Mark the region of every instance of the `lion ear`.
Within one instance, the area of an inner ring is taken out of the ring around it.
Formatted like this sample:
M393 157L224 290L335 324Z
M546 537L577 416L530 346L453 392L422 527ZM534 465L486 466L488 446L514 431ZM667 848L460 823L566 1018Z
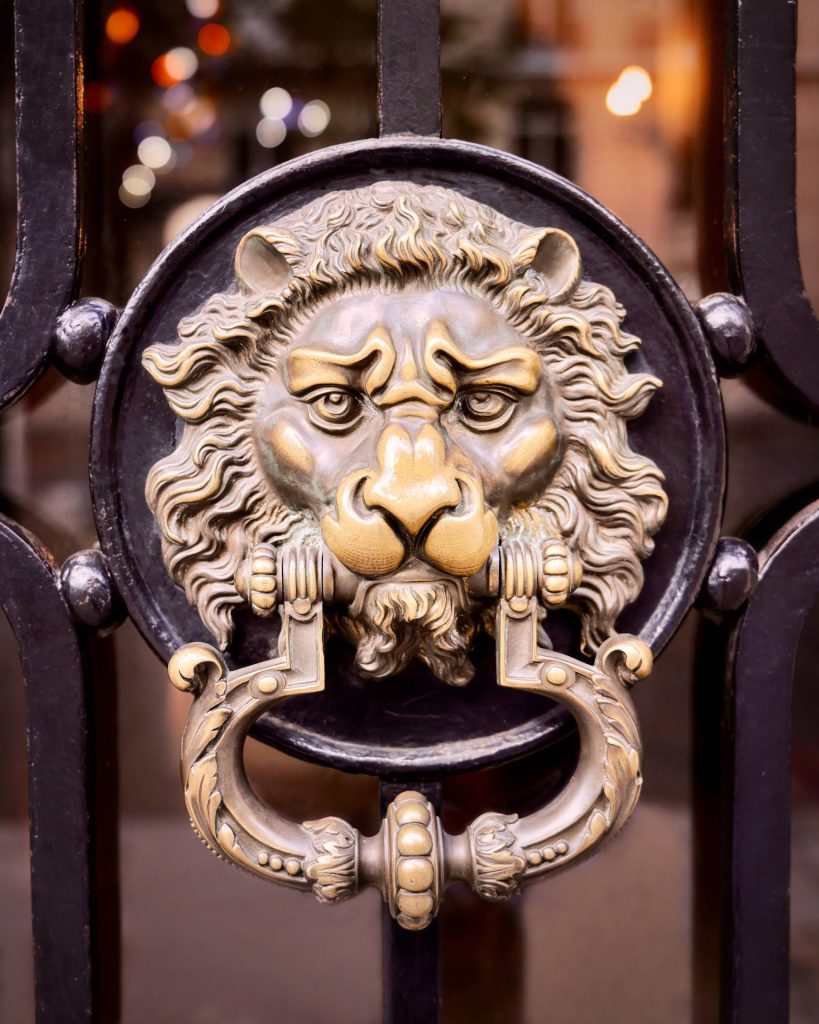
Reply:
M275 239L271 231L262 227L251 231L242 238L237 249L235 259L235 268L238 278L250 291L266 294L280 292L287 284L293 275L293 270L288 260L279 247L281 240Z
M573 292L580 280L582 269L580 253L576 243L570 235L560 229L548 228L537 231L527 238L518 253L519 266L521 270L534 269L546 279L550 302L560 302Z

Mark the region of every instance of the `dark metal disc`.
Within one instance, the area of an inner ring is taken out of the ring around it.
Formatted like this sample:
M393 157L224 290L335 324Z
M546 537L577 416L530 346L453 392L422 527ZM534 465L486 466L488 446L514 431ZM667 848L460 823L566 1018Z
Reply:
M724 484L724 430L718 384L709 349L691 307L659 260L614 216L566 180L511 155L463 142L394 137L330 148L283 165L244 184L216 203L160 255L122 314L107 351L96 393L92 434L91 477L95 514L101 543L129 612L151 646L164 661L184 642L213 641L162 563L158 530L143 494L149 467L175 447L178 426L162 392L141 367L141 353L151 342L174 342L178 321L198 308L208 296L233 285L233 257L238 241L250 228L273 221L325 193L390 179L450 187L529 225L562 227L579 242L586 277L609 286L627 310L625 329L643 339L642 348L630 358L630 369L655 373L665 383L644 414L628 428L632 447L652 458L665 473L670 510L646 569L645 585L638 600L620 617L619 630L640 634L658 654L696 597L716 543ZM326 692L283 703L259 722L257 734L285 750L336 767L385 775L437 775L496 764L557 740L573 731L565 713L540 696L503 691L495 685L492 644L485 640L476 647L477 678L464 689L448 688L417 666L390 681L364 681L355 674L350 649L335 641L328 646ZM271 624L248 615L239 616L237 636L227 659L233 667L268 657ZM562 648L575 639L569 615L550 617L550 633Z

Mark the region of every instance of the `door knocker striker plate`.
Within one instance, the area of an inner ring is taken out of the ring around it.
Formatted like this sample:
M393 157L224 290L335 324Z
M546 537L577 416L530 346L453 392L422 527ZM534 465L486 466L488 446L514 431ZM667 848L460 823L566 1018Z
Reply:
M145 497L146 478L158 504L178 483L171 470L150 478L151 470L185 444L177 417L163 393L184 370L148 353L149 346L175 346L179 323L236 289L235 255L242 240L255 231L239 259L244 280L288 270L272 228L324 196L380 185L387 195L393 182L452 191L532 229L531 253L509 250L509 260L538 260L539 244L547 238L552 262L582 265L582 278L609 288L626 312L622 325L626 369L637 380L663 382L649 403L620 391L610 399L629 421L625 453L633 477L636 465L661 468L669 506L638 596L617 618L617 632L639 635L656 655L677 627L700 587L716 540L723 487L724 437L719 391L711 358L690 306L658 260L616 218L571 184L532 164L489 149L452 141L391 138L328 149L275 169L243 185L217 203L163 252L125 309L109 347L95 399L92 445L92 487L99 537L129 612L154 650L166 661L186 642L224 640L227 669L269 659L279 620L259 615L273 600L259 580L270 560L263 543L254 547L256 561L231 569L230 580L254 609L220 603L220 579L202 576L198 611L171 578L163 558L160 530ZM257 734L294 753L331 765L391 775L465 771L518 756L566 733L569 716L539 695L497 687L490 640L478 637L469 665L462 657L438 666L435 654L402 668L400 659L378 665L378 643L372 642L371 674L392 678L369 680L350 646L334 638L327 648L325 690L275 705L256 724ZM401 562L405 545L423 541L429 559L465 579L472 561L482 565L498 531L477 499L472 546L452 547L442 519L423 527L410 490L401 491L401 506L391 509L389 488L364 476L338 488L338 515L321 524L325 542L344 565L375 576L367 531L361 531L353 509L359 489L386 511L394 529L379 547L386 569ZM447 330L447 318L469 316L468 308L428 310L430 322L440 323L425 369L445 391L454 365L480 382L486 369L479 356L462 354ZM412 357L371 333L363 364L384 405L382 370L389 362L398 401L414 401L398 390L421 387ZM560 609L549 612L549 637L557 652L570 650L595 627L592 613L582 618ZM230 480L241 490L247 464L235 439L223 424L217 457L224 501L231 502ZM349 434L351 411L338 391L318 396L311 409L327 433ZM177 412L190 423L197 419L196 401L239 407L248 397L239 384L215 399L195 382ZM491 452L499 389L470 398L475 435L488 426L482 453ZM400 476L406 438L398 431L385 440L379 458ZM445 508L469 507L471 482L453 469L454 498L441 498ZM302 375L305 393L314 383L316 358L288 365L290 385ZM525 387L526 359L511 354L504 370L510 387ZM563 397L565 415L578 424L590 415L580 389L574 399ZM283 451L298 452L281 437L282 424L273 415L259 430ZM609 608L618 611L616 589L628 590L628 571L609 570ZM309 451L288 479L300 494L314 470ZM415 450L412 473L424 473L423 458L435 459L433 434ZM443 687L433 673L464 683L475 665L475 677L464 688ZM590 563L584 577L589 608L593 605L594 565ZM354 331L359 296L350 295L345 316ZM491 457L479 485L488 494L493 486ZM328 269L323 263L312 270L316 294ZM183 562L194 556L180 535L177 556ZM587 486L589 506L601 499L592 477ZM617 473L601 459L597 471L610 481ZM544 549L546 560L558 565L563 553ZM420 598L414 615L432 614ZM230 551L214 550L213 560L230 559ZM508 465L528 465L507 452ZM332 323L321 340L332 343ZM221 530L218 511L209 527ZM622 507L623 529L632 512ZM294 580L304 567L292 562Z

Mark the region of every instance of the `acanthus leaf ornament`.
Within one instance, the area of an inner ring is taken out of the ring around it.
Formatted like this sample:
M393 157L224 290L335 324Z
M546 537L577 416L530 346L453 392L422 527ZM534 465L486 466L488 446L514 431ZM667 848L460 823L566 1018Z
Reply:
M561 229L529 227L450 189L396 181L323 196L277 222L249 231L236 250L237 290L214 295L180 326L180 344L149 347L144 363L185 425L175 451L152 467L145 492L161 531L165 563L223 649L232 642L234 610L244 603L259 617L281 616L277 654L262 663L230 672L217 650L201 643L180 648L169 664L170 679L195 697L182 745L186 800L193 825L211 849L255 874L313 892L323 902L343 899L365 884L377 885L402 926L421 929L435 916L447 883L464 879L485 899L504 899L549 871L585 856L627 821L640 792L640 737L627 686L650 671L652 654L643 640L614 634L614 621L642 586L642 567L667 509L659 468L628 445L625 422L641 413L661 381L624 365L640 342L620 328L624 313L608 289L583 279L578 244ZM253 794L241 768L241 747L252 724L275 702L324 688L324 631L333 630L354 644L360 674L385 678L417 658L444 682L465 686L474 671L469 656L474 634L493 618L499 686L541 693L569 709L581 731L581 762L564 792L529 817L483 813L461 836L449 836L419 793L403 793L391 804L379 835L366 838L338 817L296 824L280 819ZM580 618L583 645L593 664L538 645L550 612L566 607Z

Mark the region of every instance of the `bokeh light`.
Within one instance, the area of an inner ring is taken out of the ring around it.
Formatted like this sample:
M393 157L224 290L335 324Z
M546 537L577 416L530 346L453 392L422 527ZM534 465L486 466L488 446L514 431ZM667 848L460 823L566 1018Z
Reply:
M623 69L615 82L608 90L606 98L606 106L609 112L617 116L631 116L637 113L643 104L651 95L653 88L650 74L643 68L635 64Z
M192 94L189 101L174 107L166 120L165 127L168 134L177 137L186 138L199 137L210 131L216 123L218 115L218 109L214 101L208 97L200 97Z
M204 19L212 18L218 13L220 5L219 0L186 0L186 6L190 14L197 18Z
M162 55L154 60L151 67L151 75L155 83L163 88L169 88L175 85L179 84L179 80L171 75L167 67L167 55Z
M130 208L135 209L145 206L151 197L152 191L156 180L152 171L147 167L141 164L136 164L129 167L123 172L122 180L118 193L121 203Z
M287 129L283 120L276 118L266 117L259 121L256 130L256 136L259 144L266 148L274 148L283 142L287 134Z
M140 163L129 166L122 174L122 182L134 191L135 194L146 190L151 191L156 183L156 179L152 170L144 164Z
M100 114L109 108L112 102L113 96L110 87L104 83L100 82L89 82L86 83L83 95L85 111L90 114Z
M323 133L330 121L330 110L327 104L320 100L312 100L303 107L299 115L298 122L299 128L306 137L314 137Z
M166 169L173 159L173 151L168 141L160 136L149 136L138 143L137 154L139 159L145 166L154 170Z
M120 7L111 12L106 20L105 31L108 39L119 45L125 45L134 39L139 30L140 22L138 15L130 8Z
M191 78L196 72L198 68L198 59L194 51L187 47L175 47L165 55L167 72L180 82Z
M215 57L222 56L229 50L231 43L230 33L226 27L217 23L207 23L200 29L197 38L198 44L203 53Z
M265 118L283 119L289 114L293 106L293 101L289 92L281 87L274 87L265 91L260 100L260 109Z
M192 77L198 69L198 59L195 53L189 47L176 47L156 59L152 64L151 73L156 84L163 88L169 88Z

